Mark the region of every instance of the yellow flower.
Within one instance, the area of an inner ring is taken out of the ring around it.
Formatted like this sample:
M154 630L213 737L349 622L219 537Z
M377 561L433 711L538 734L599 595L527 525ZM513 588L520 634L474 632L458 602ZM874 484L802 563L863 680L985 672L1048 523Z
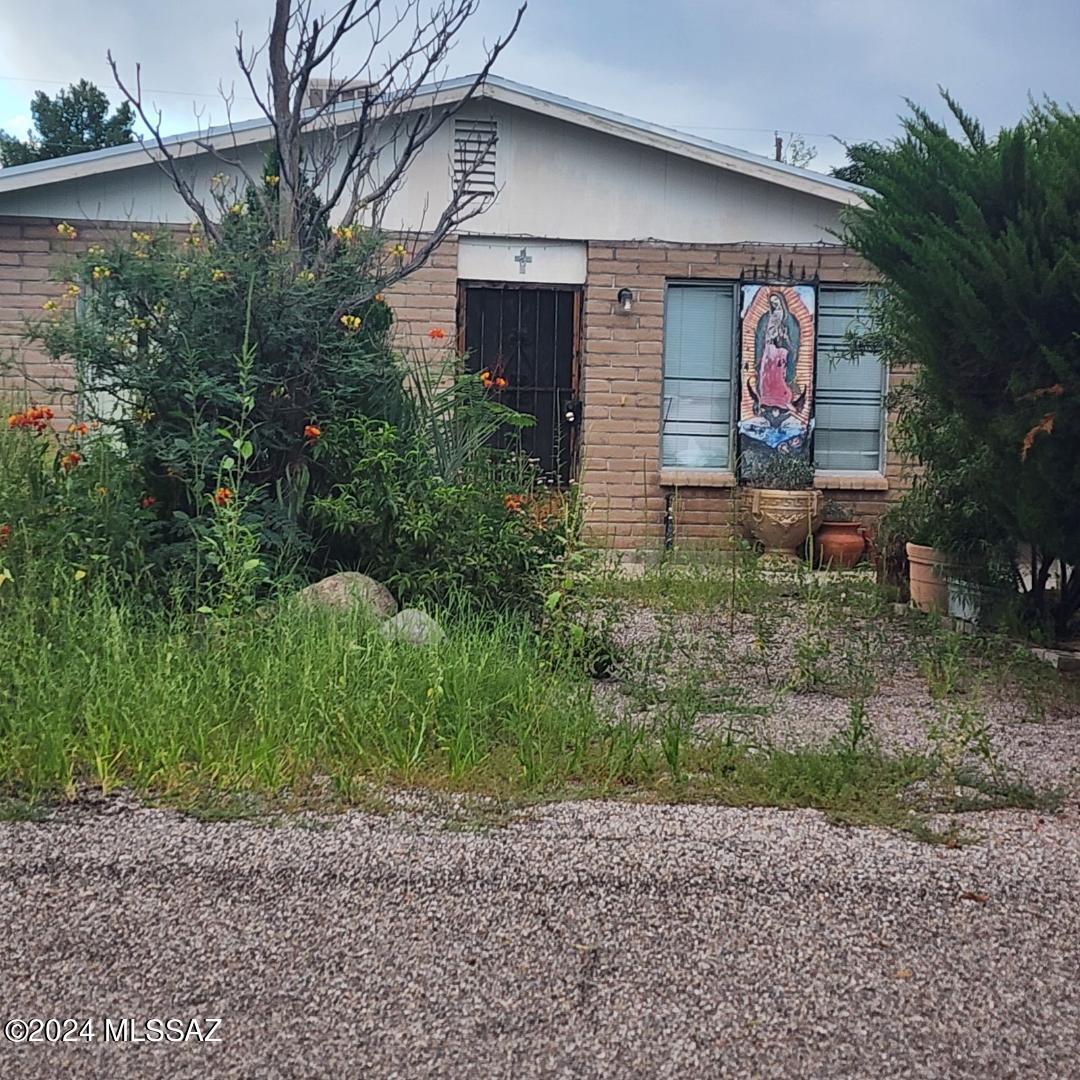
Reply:
M144 330L148 328L149 324L145 318L139 317L133 317L129 320L129 324L136 330Z
M354 237L354 228L351 226L341 226L334 229L334 234L337 239L344 241L351 241Z
M362 320L359 316L351 315L343 315L340 320L341 324L350 332L354 332L358 330L362 324Z
M74 299L80 295L81 291L80 287L74 283L69 283L69 284L66 290L66 295L70 298Z
M57 225L57 231L59 235L65 239L73 239L77 237L77 230L72 226L66 222L62 222Z
M154 414L149 409L142 408L135 411L135 418L140 422L144 424L149 423L154 418Z
M243 214L245 208L242 203L234 203L228 208L228 212L232 215L237 216Z
M153 235L145 232L134 231L131 235L133 240L137 243L142 244L147 244L153 242Z
M96 493L101 497L105 497L108 493L108 489L103 486L98 486L96 489Z
M94 281L99 281L111 277L111 270L107 267L98 265L92 268L91 276Z
M265 179L266 186L274 187L278 186L281 178L277 175L268 175Z
M88 247L87 254L92 257L99 257L105 255L105 248L100 245L94 244Z
M50 299L45 301L42 305L43 310L50 312L56 311L59 305L56 300Z
M211 274L211 278L214 283L221 283L228 279L228 273L221 269L214 269Z
M404 258L407 252L405 246L399 242L390 247L390 254L398 258Z
M302 270L297 275L297 281L307 284L311 283L315 281L315 275L313 271L309 270Z
M179 280L184 281L188 280L191 272L189 267L183 266L178 269L177 274Z
M384 303L384 297L382 293L376 293L373 300L377 303Z
M202 236L194 233L189 236L185 242L187 244L193 248L199 248L202 244Z

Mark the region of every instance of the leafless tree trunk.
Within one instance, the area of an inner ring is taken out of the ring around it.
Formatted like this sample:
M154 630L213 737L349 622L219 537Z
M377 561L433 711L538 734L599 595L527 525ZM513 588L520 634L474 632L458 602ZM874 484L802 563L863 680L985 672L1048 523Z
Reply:
M475 95L518 28L527 6L523 2L507 32L487 49L482 69L450 99L438 92L449 52L480 0L401 0L393 7L381 0L346 0L329 17L312 16L312 0L276 0L269 34L260 47L247 49L242 29L237 30L236 56L245 81L267 121L280 175L272 209L266 196L276 240L301 263L306 257L305 232L330 224L381 229L388 202L423 148ZM455 176L449 201L431 223L421 223L403 246L405 253L386 266L377 286L382 289L418 269L445 236L482 211L490 198L470 190L470 179L491 146L479 146ZM110 52L109 60L117 85L153 136L152 154L211 239L220 237L216 216L179 167L179 146L161 135L161 116L144 101L139 66L132 86L125 83ZM206 136L193 141L257 188L227 139ZM357 62L342 75L335 59L344 41L361 43ZM316 72L333 81L321 103L311 106L308 93ZM324 261L332 256L334 239L315 256ZM263 86L258 73L263 62L267 70ZM369 297L359 294L348 301L356 304ZM362 90L355 99L345 100L359 86Z

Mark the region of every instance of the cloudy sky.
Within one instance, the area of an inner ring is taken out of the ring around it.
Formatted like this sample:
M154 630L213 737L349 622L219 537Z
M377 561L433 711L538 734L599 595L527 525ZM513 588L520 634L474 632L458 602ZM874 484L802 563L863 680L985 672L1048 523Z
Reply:
M505 76L578 99L762 153L772 153L773 131L801 133L820 152L815 167L828 167L844 157L833 135L847 141L890 138L906 96L941 112L936 86L944 85L991 128L1015 121L1024 110L1029 93L1078 105L1076 52L1080 37L1080 5L1073 0L781 0L757 4L731 0L530 0L523 28L495 70ZM216 87L235 82L234 27L238 21L253 39L264 36L272 0L0 0L0 127L22 136L29 123L28 101L37 88L51 93L82 76L112 88L104 54L110 47L128 73L141 61L144 83L164 113L167 131L193 128L196 111L218 123L226 117ZM476 69L483 45L511 21L515 0L484 0L450 60L450 75ZM237 82L235 115L249 116L254 106Z

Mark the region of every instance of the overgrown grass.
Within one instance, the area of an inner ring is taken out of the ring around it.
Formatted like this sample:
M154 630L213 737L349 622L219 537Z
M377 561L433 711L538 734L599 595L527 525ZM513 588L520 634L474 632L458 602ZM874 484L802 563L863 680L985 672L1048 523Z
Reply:
M327 780L345 796L356 778L379 774L408 778L434 772L455 782L476 771L540 789L576 773L601 728L586 679L549 655L527 625L511 619L482 622L465 618L449 621L446 641L436 648L415 649L388 639L360 619L324 617L285 606L266 617L221 622L150 613L111 599L101 590L80 598L75 587L43 608L24 605L0 613L0 652L6 657L0 681L0 785L33 795L62 792L86 781L106 791L118 785L167 792L194 786L269 792L295 790Z
M684 658L690 670L679 679L663 646L634 679L624 676L621 693L632 708L609 713L571 634L539 634L521 618L442 613L447 635L438 646L418 649L389 639L362 618L313 613L286 602L256 614L223 618L164 612L128 594L113 595L103 581L44 571L40 580L11 582L0 591L0 817L34 817L41 804L75 795L84 784L108 792L122 786L217 819L259 815L300 807L383 806L386 789L403 785L495 795L502 806L563 797L611 797L818 808L837 820L894 826L937 840L907 796L913 784L933 780L942 767L934 755L882 753L860 723L825 746L784 748L756 743L745 722L765 706L717 686L708 650ZM819 588L796 581L799 605L813 605L806 625L838 617L872 618L876 605L857 582ZM822 658L796 651L796 674L809 685L831 678L863 706L873 686L824 668ZM772 592L756 566L747 564L737 576L736 602L756 605L755 635L768 641L763 615ZM948 683L963 666L962 643L926 641L927 681ZM826 659L841 673L873 667L884 644L862 632L866 649ZM998 786L988 794L995 805L1047 805L1026 788ZM698 725L702 715L732 714L722 731Z

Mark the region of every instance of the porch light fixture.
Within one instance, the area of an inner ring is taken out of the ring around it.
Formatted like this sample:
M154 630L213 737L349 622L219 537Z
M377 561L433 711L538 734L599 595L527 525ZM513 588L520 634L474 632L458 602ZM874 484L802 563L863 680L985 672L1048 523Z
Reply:
M633 301L633 294L630 289L624 287L619 292L617 298L619 305L624 313L629 313L631 309Z

